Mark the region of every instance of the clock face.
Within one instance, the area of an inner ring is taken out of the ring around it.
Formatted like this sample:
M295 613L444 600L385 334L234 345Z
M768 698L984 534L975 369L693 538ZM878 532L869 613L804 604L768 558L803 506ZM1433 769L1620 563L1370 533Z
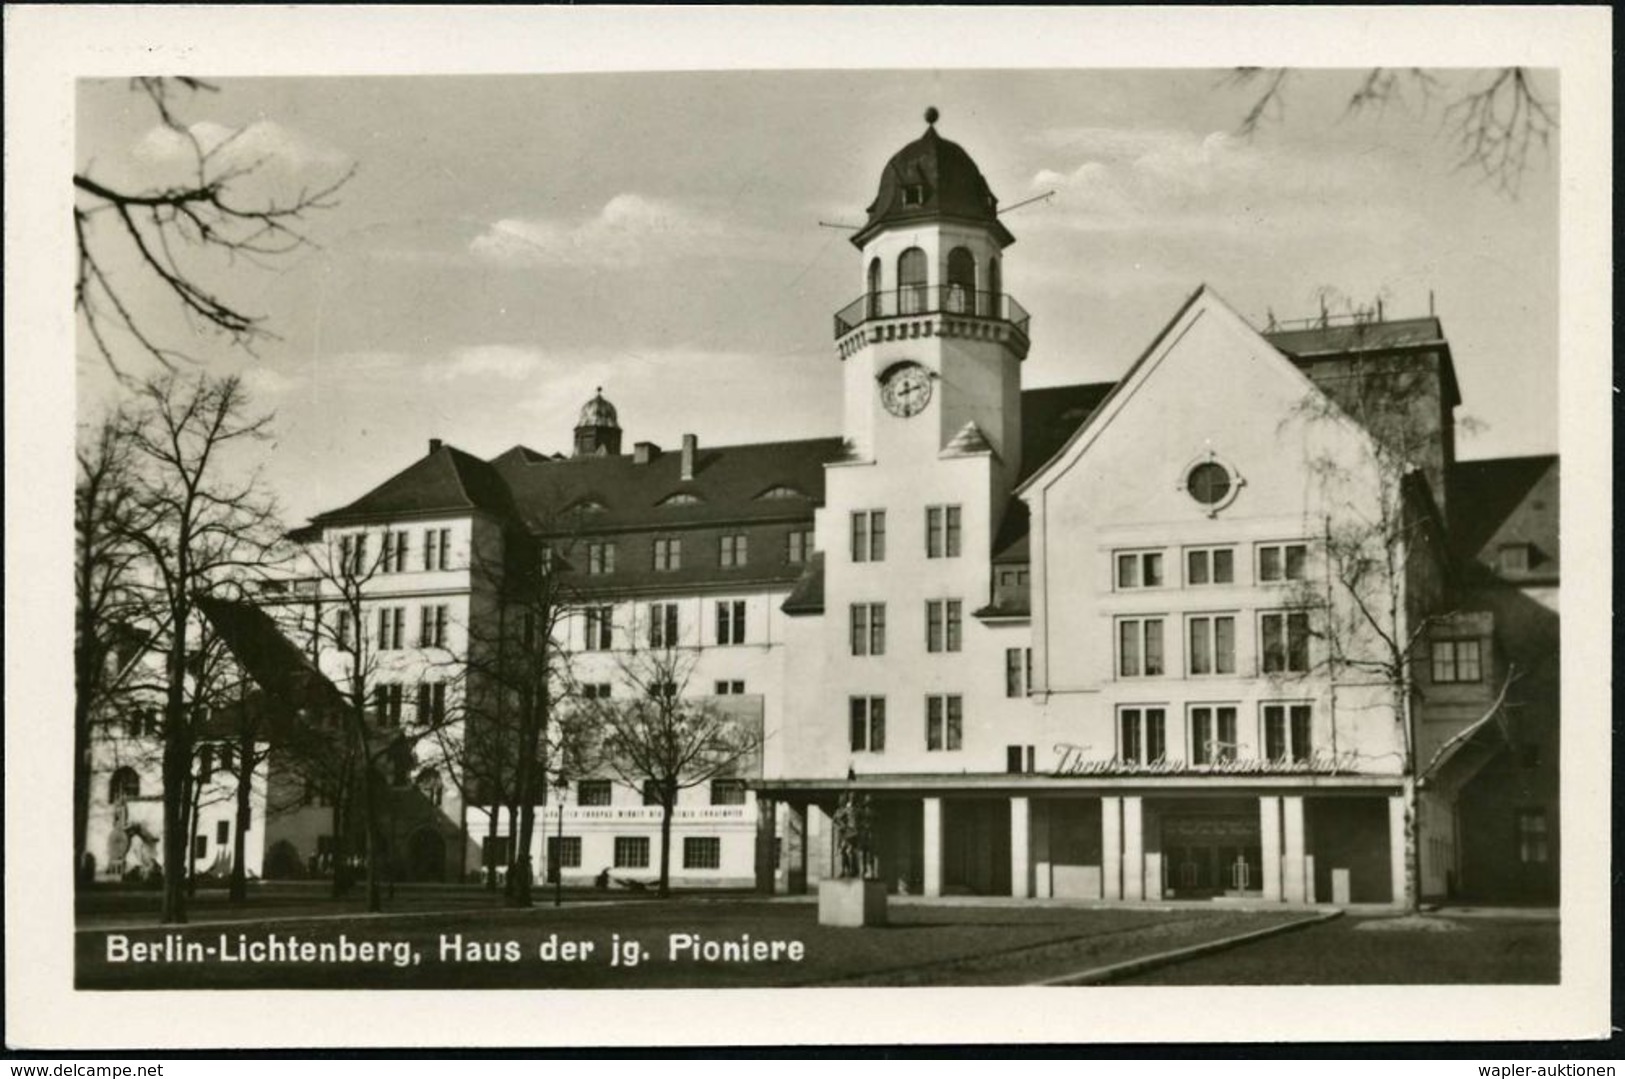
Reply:
M891 414L905 418L919 414L928 404L932 393L931 376L925 367L911 363L898 366L885 376L881 389L882 403Z

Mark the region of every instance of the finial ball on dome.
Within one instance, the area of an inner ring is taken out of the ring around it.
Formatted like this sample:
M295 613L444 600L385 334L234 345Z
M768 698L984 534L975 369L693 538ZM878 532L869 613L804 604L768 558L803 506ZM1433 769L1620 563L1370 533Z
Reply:
M940 114L938 110L935 106L929 106L925 112L924 117L928 125L934 125L939 118Z

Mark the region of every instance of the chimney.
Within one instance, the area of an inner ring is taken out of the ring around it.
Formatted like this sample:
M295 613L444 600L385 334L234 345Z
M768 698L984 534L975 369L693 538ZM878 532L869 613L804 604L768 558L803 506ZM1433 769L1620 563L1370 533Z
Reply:
M681 466L681 481L692 481L694 477L695 463L697 452L697 436L693 434L683 434Z
M647 464L660 456L661 450L659 446L651 442L643 441L634 443L634 463L640 465Z
M429 441L429 454L437 453L443 446L443 441L439 438L431 438Z

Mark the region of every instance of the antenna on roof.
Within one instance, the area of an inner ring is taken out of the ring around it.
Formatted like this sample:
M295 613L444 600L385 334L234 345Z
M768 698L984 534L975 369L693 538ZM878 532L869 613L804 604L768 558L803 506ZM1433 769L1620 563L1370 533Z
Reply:
M1043 201L1051 198L1056 194L1056 190L1052 190L1017 203L998 211L998 216L1002 216L1007 213L1036 202Z
M1429 317L1435 317L1435 297L1434 290L1430 289L1429 292Z
M846 230L851 231L857 231L861 226L839 223L835 223L820 221L817 224L822 227Z

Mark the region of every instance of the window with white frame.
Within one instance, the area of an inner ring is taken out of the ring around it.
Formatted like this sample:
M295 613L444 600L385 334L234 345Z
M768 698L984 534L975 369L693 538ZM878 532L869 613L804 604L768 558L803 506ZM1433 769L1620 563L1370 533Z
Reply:
M1262 707L1263 743L1266 759L1278 762L1306 762L1310 759L1311 749L1310 740L1312 713L1312 706L1305 704L1267 704Z
M417 717L420 724L437 726L445 722L446 706L445 684L440 682L418 684L417 691Z
M679 642L678 604L673 603L656 603L648 605L649 647L657 649L676 648Z
M450 606L443 604L420 606L419 647L446 647L446 632Z
M744 567L748 562L748 536L743 533L721 535L719 543L719 565L724 568Z
M374 713L376 721L382 726L397 727L401 723L403 699L403 686L399 684L378 684L373 687L374 691Z
M1230 614L1204 614L1188 616L1188 673L1194 676L1235 674L1236 669L1235 616Z
M727 695L743 695L745 691L745 680L716 680L714 684L714 695L720 696Z
M720 645L744 644L746 639L746 602L742 600L718 601L716 605L716 643Z
M1186 586L1218 585L1234 583L1235 551L1234 547L1208 547L1204 548L1187 548L1185 554Z
M615 573L616 560L616 544L608 542L592 542L587 544L587 571L589 575L603 575Z
M743 805L747 803L747 788L744 780L736 778L721 778L710 781L710 804L714 806Z
M885 651L885 603L861 603L850 605L850 632L851 654L855 656L883 655Z
M653 569L657 571L674 571L681 568L681 539L673 537L655 539L653 543Z
M1120 708L1118 714L1119 724L1118 760L1125 763L1147 765L1163 761L1166 755L1166 710L1162 707L1133 706Z
M885 698L881 696L854 696L849 699L849 727L850 747L853 752L882 752L885 745Z
M354 579L365 578L371 570L367 560L368 537L364 532L351 535L341 536L339 540L339 560L338 571L340 576Z
M1189 709L1191 761L1198 766L1236 760L1237 752L1237 707L1233 705L1195 705Z
M607 651L613 648L613 605L592 605L583 609L584 631L584 649L590 651Z
M933 600L926 603L927 642L927 651L932 653L959 652L962 648L962 600Z
M588 700L596 700L609 699L612 694L612 688L610 683L583 683L578 686L581 699Z
M1303 543L1272 543L1257 545L1257 580L1262 583L1296 581L1305 579L1307 568L1307 545Z
M1005 674L1006 696L1010 698L1022 697L1031 692L1031 673L1032 661L1030 648L1007 648L1005 652Z
M590 779L578 781L576 789L578 806L593 807L608 806L612 804L612 782L606 779Z
M1162 551L1120 551L1115 553L1115 575L1116 587L1120 590L1162 587L1164 581L1163 566L1164 556Z
M556 868L580 868L582 863L582 844L580 836L555 836L547 836L547 854L549 866Z
M451 530L447 527L438 529L429 529L424 532L423 563L423 570L445 570L451 568L449 555Z
M851 515L851 552L853 562L883 562L885 555L886 514L884 510L855 511Z
M1261 668L1264 674L1308 673L1310 662L1310 622L1308 613L1300 611L1264 612L1260 617Z
M928 558L955 558L961 555L961 507L956 505L929 506L926 511L926 528L927 548L926 553Z
M1458 639L1454 640L1436 640L1431 642L1431 674L1433 683L1467 683L1482 681L1481 647L1479 639Z
M809 560L813 551L813 534L811 530L793 530L786 535L786 562L792 564L802 564Z
M407 568L408 546L408 533L404 531L385 531L383 535L383 546L381 562L381 573L405 572Z
M378 620L377 647L379 651L399 650L405 648L406 607L402 606L378 608Z
M1533 808L1517 810L1516 820L1518 855L1519 862L1524 865L1545 864L1548 860L1548 837L1546 813L1544 809Z
M956 751L962 749L963 710L962 695L931 695L927 697L926 747L928 751Z
M648 837L636 837L616 836L613 842L613 868L624 869L648 869L650 858L650 841Z
M340 649L349 650L354 647L354 622L352 611L347 607L342 607L335 612L334 633L337 645Z
M1159 676L1164 674L1163 626L1164 620L1160 617L1120 618L1117 623L1118 675L1125 678Z
M721 837L699 837L689 836L684 838L683 849L683 869L721 869Z

